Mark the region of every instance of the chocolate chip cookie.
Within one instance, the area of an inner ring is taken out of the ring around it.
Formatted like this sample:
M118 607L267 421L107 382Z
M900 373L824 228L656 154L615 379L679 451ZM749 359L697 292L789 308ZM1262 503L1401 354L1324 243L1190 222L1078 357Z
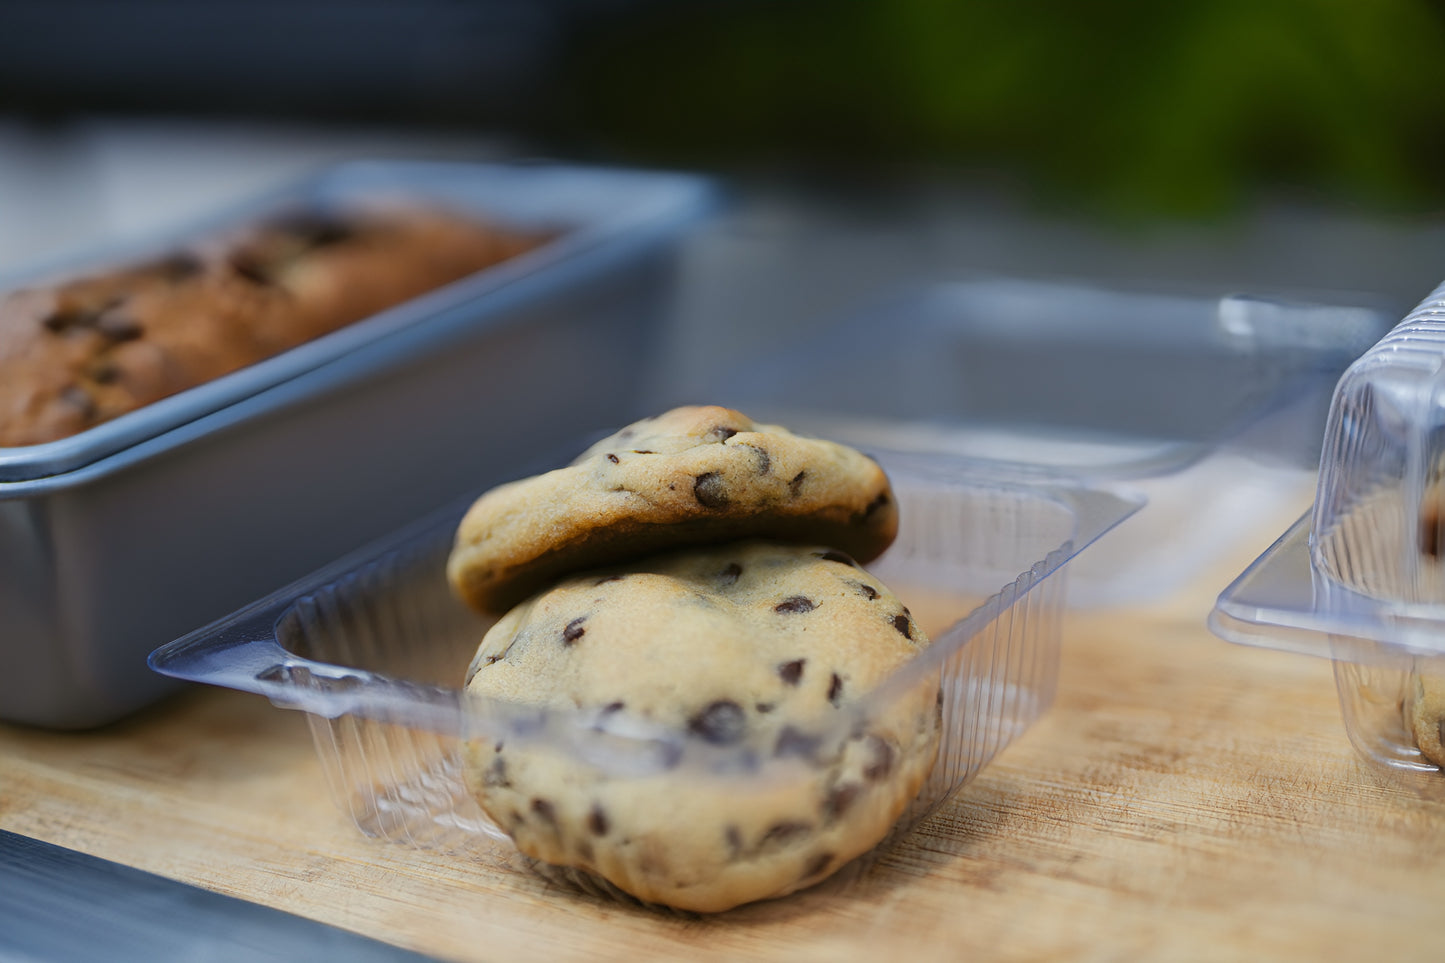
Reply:
M938 678L931 672L900 685L896 671L929 644L903 604L875 578L838 550L755 540L685 550L574 577L512 609L488 632L470 668L466 691L472 696L575 714L596 745L565 745L555 730L542 739L510 734L470 740L466 749L467 784L488 814L528 857L596 875L644 901L705 913L784 894L820 881L881 841L923 784L934 762L939 739Z
M873 460L844 445L801 437L775 425L756 424L740 412L717 406L682 407L631 425L591 447L568 467L492 489L475 503L462 521L447 570L457 594L482 611L501 612L571 571L643 557L655 551L750 537L831 545L866 563L885 551L897 533L898 512L887 477Z
M1435 765L1445 768L1445 676L1412 673L1404 702L1405 723L1422 755Z

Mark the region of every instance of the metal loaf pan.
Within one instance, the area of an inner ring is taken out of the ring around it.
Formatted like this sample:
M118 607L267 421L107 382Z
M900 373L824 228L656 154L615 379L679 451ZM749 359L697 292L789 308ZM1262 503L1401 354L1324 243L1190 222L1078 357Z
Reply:
M284 206L329 205L374 195L401 196L556 236L542 247L270 359L59 442L0 451L0 720L60 728L86 728L114 720L162 696L172 684L146 667L148 652L483 484L494 483L582 432L630 420L638 414L633 388L646 370L674 267L675 241L716 202L709 183L689 176L560 166L364 162L344 165L217 220L231 223ZM128 262L174 243L191 232L145 246L113 250L60 267L74 272Z

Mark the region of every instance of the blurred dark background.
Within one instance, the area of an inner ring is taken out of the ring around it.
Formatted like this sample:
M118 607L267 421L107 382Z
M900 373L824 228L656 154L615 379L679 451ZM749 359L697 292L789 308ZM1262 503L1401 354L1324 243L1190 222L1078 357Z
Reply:
M547 150L641 161L701 165L796 165L902 175L915 168L990 172L1019 182L1035 197L1109 216L1213 216L1235 209L1260 190L1284 189L1400 213L1439 209L1445 199L1445 87L1437 72L1445 46L1445 4L1438 0L1121 0L958 3L950 0L413 0L209 0L10 0L0 5L0 110L48 123L94 113L133 113L516 132Z
M1416 301L1444 274L1445 152L1445 0L1027 0L963 3L940 0L355 0L0 0L0 224L0 264L63 247L82 237L125 235L321 162L360 153L468 157L538 154L586 161L694 168L726 176L741 203L697 257L752 258L759 270L793 255L800 278L839 278L838 292L813 303L777 288L768 306L723 298L719 311L820 313L896 275L977 271L1308 289L1342 287ZM776 248L727 246L742 236Z

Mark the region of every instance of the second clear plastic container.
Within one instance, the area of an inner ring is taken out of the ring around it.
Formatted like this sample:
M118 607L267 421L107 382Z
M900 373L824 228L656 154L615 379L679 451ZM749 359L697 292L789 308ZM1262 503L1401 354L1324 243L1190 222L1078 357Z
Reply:
M748 744L716 747L685 731L600 729L594 714L545 712L471 700L461 693L462 677L488 623L451 597L443 571L462 505L154 652L150 664L168 675L260 693L280 706L306 711L336 801L363 833L421 846L487 852L526 865L466 791L461 750L468 739L518 740L616 780L645 780L663 768L680 780L704 780L742 807L752 792L785 790L802 772ZM898 457L885 461L900 505L901 531L895 545L868 569L896 592L934 641L851 711L827 718L789 720L819 740L841 739L922 687L939 692L941 741L931 774L890 835L895 838L952 796L1048 709L1055 692L1067 565L1078 553L1137 508L1138 504L1104 491L1061 485L1024 485L942 474L927 457ZM587 871L548 871L550 875L594 892L617 893Z
M664 398L656 407L704 398L871 452L926 452L955 461L958 471L1003 470L1025 477L1086 479L1093 483L1124 482L1149 497L1138 524L1121 527L1075 568L1073 603L1096 606L1137 604L1165 597L1225 557L1231 541L1273 518L1311 484L1331 390L1348 366L1388 331L1401 312L1342 294L1292 298L1120 288L1005 278L979 278L905 288L803 339L759 349L751 362L708 373L705 359L689 359L695 373L686 396Z
M1444 285L1347 370L1335 389L1325 435L1315 505L1221 595L1210 621L1215 632L1228 640L1332 658L1346 733L1363 757L1389 778L1429 796L1445 800L1445 563L1445 340L1445 289Z

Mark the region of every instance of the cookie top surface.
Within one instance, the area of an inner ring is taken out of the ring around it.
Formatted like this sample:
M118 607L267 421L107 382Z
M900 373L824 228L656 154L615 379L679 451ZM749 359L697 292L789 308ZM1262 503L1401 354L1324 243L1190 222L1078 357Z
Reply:
M678 731L687 730L717 745L733 741L705 725L708 708L748 692L748 705L740 705L743 717L815 719L872 689L927 643L903 603L881 582L837 549L749 540L656 555L630 564L587 572L564 581L513 608L488 631L468 672L468 689L524 704L569 708L582 705L613 706Z
M834 549L754 540L686 550L575 577L513 609L488 632L468 673L468 694L579 714L594 730L611 735L650 738L658 731L676 733L685 749L642 771L599 764L554 745L479 738L467 747L468 782L483 808L527 856L599 876L642 900L709 913L813 884L883 839L931 771L939 737L937 678L923 678L872 705L867 697L929 643L898 598L870 574Z
M754 537L831 545L866 563L881 554L896 536L899 516L888 479L875 461L844 445L798 436L779 426L754 423L743 413L716 406L683 407L633 424L592 446L567 467L495 488L478 499L461 522L448 568L449 579L459 595L481 611L500 612L569 572L633 559L674 548Z

